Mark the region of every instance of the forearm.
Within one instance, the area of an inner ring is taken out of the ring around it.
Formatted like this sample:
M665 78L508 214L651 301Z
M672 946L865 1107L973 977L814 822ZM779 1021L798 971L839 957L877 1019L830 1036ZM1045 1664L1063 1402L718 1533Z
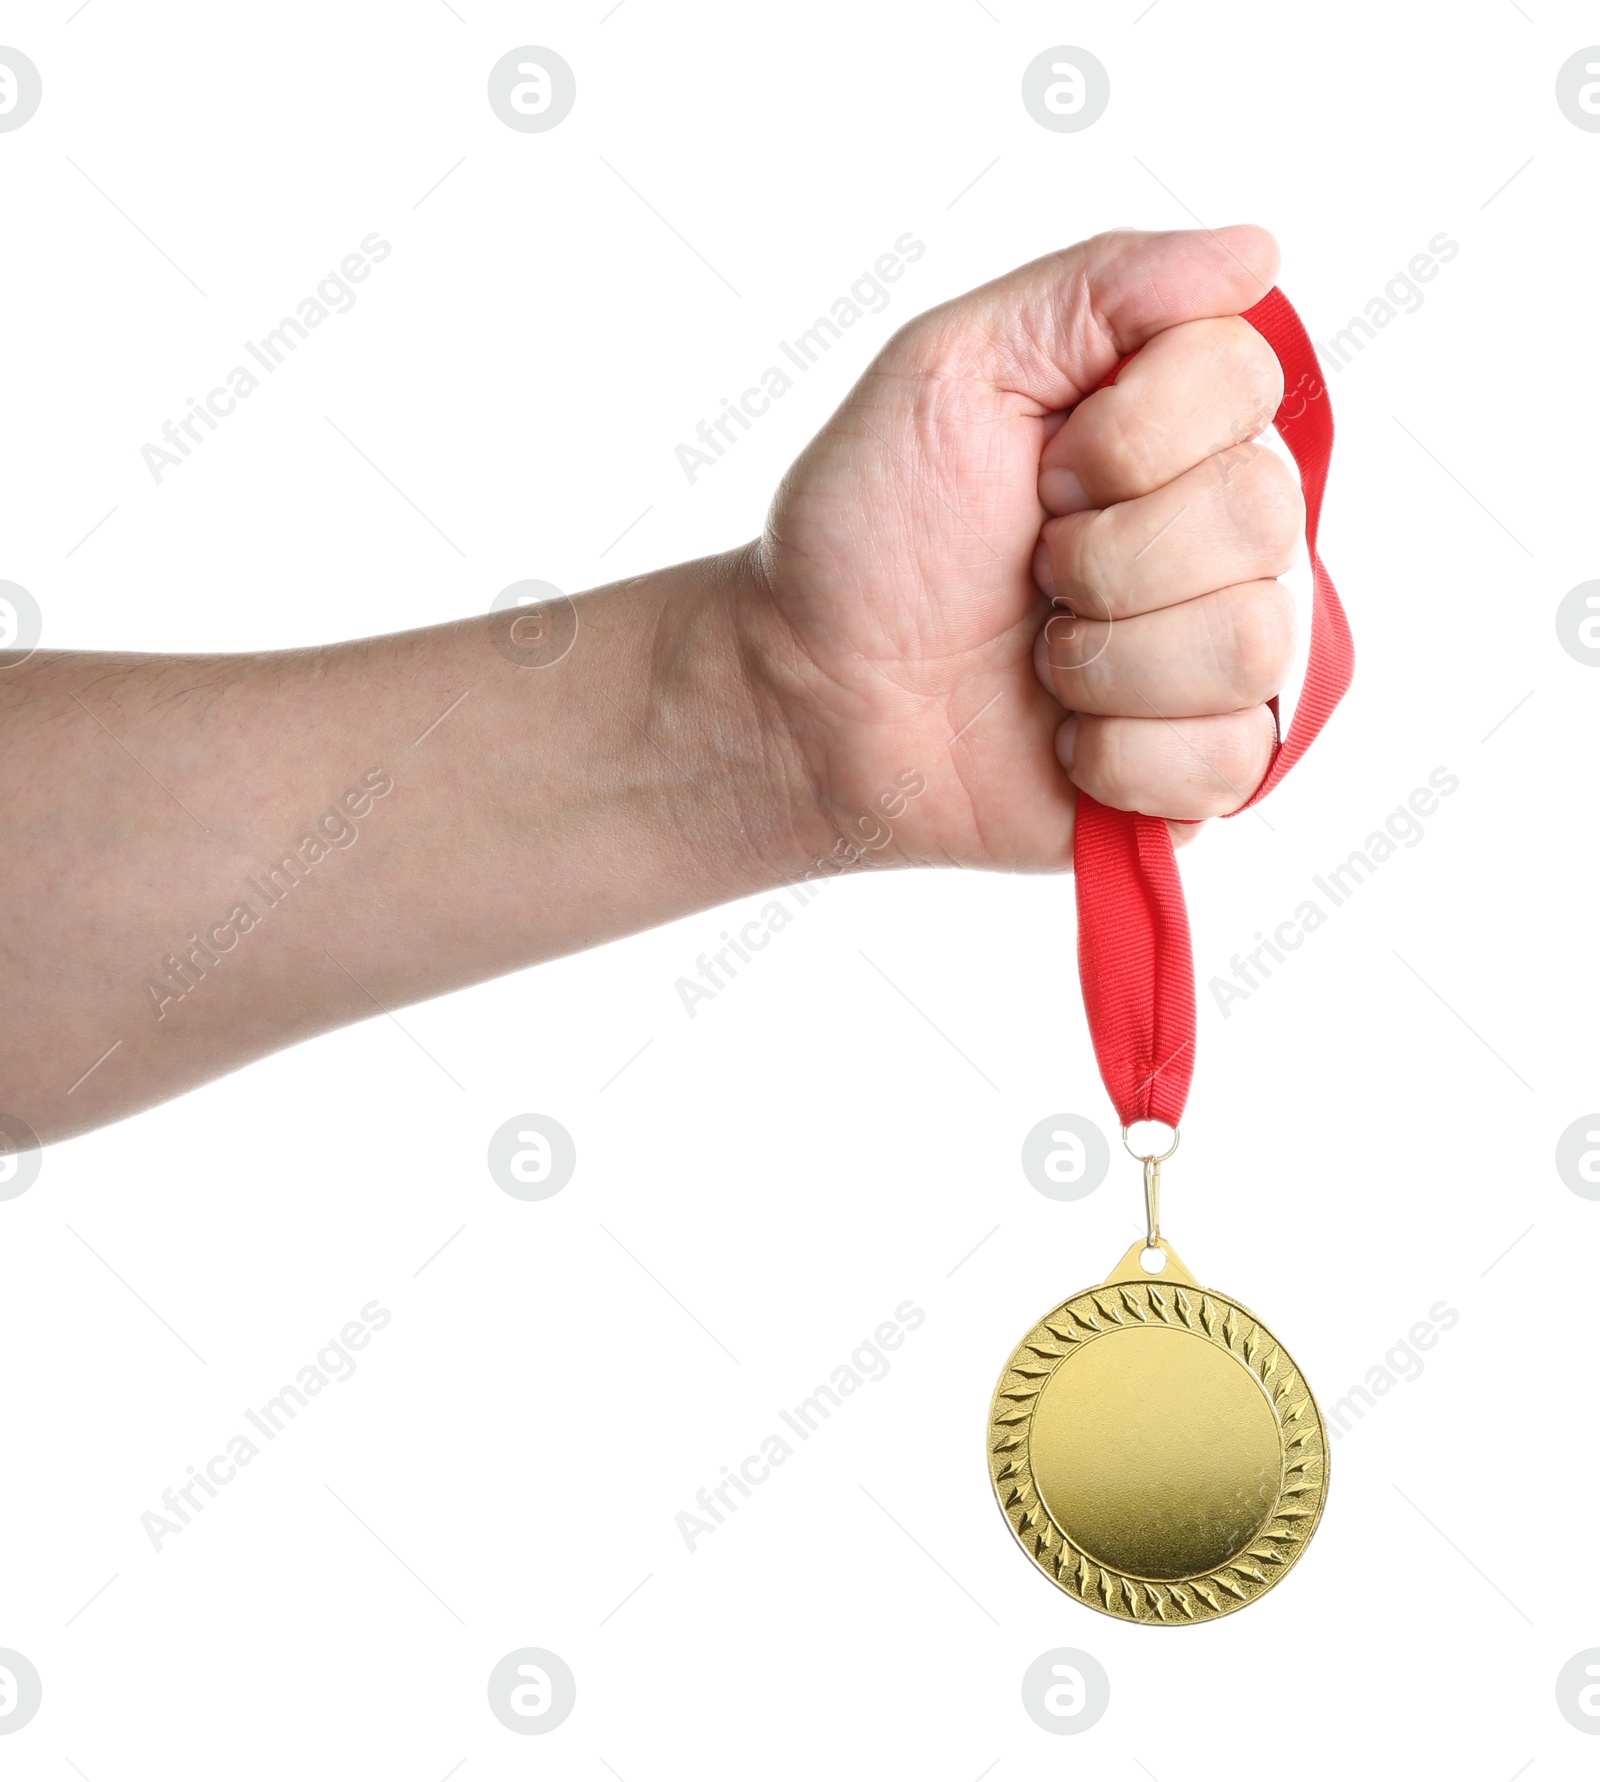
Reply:
M522 667L493 645L511 621L474 620L327 648L241 657L40 656L0 673L7 923L0 937L6 1015L0 1030L0 1111L18 1115L46 1140L118 1117L319 1031L708 907L798 873L815 847L802 787L738 640L744 558L737 554L663 572L581 597L576 641L558 664Z
M122 1115L324 1029L698 910L831 863L936 864L1056 871L1070 865L1079 788L1106 804L1193 822L1236 808L1268 768L1293 609L1275 579L1299 538L1299 494L1271 453L1239 454L1239 415L1271 415L1282 391L1276 357L1238 312L1268 289L1277 251L1259 230L1118 234L1037 261L901 330L783 481L759 546L586 595L572 650L509 647L507 615L333 648L237 658L41 657L0 667L0 1107L49 1139ZM1060 658L1047 625L1052 595L1066 603Z

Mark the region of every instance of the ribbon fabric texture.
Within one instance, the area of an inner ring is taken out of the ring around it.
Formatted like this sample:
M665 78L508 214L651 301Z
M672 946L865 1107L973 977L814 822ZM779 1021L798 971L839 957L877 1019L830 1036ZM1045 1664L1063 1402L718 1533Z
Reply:
M1177 1126L1186 1104L1194 1065L1196 1020L1194 972L1188 918L1167 820L1109 808L1079 791L1074 846L1080 976L1087 1015L1101 1075L1124 1127L1146 1119ZM1311 633L1305 682L1286 736L1280 734L1266 776L1238 810L1248 809L1274 788L1316 738L1351 682L1353 642L1342 604L1318 553L1318 532L1333 439L1331 406L1311 340L1288 300L1275 287L1243 316L1273 348L1283 370L1284 396L1273 421L1300 472L1306 512L1306 539L1313 580Z

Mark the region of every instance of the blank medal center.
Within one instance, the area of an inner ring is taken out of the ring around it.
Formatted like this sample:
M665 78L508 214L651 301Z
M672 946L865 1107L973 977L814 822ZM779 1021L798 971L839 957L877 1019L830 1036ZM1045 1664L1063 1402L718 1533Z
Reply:
M1191 1578L1224 1563L1246 1547L1272 1513L1282 1476L1278 1426L1262 1387L1240 1361L1194 1333L1154 1326L1118 1330L1089 1341L1061 1362L1039 1396L1032 1421L1031 1460L1039 1494L1057 1524L1098 1563L1134 1576L1157 1580Z

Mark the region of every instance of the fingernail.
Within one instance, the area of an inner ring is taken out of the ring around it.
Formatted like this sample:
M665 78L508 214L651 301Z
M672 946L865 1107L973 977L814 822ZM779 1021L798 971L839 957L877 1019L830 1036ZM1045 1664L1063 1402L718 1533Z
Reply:
M1068 717L1057 730L1055 746L1058 758L1063 768L1070 774L1073 769L1080 721L1076 714Z
M1040 500L1047 510L1057 516L1089 510L1092 506L1077 475L1065 467L1052 467L1041 472L1038 487Z
M1057 592L1050 560L1050 554L1045 540L1041 537L1037 543L1033 558L1032 572L1036 585L1045 595L1053 598Z

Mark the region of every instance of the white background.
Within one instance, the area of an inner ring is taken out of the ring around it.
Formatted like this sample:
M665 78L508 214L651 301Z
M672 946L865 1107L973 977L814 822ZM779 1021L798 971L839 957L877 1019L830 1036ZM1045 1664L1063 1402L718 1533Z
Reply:
M1049 1202L1020 1173L1022 1136L1056 1111L1111 1123L1074 988L1070 882L970 874L861 875L830 889L692 1021L673 984L751 906L694 919L320 1040L49 1155L31 1192L0 1207L0 1334L6 1378L0 1640L39 1666L45 1706L1 1752L15 1778L490 1777L980 1776L1297 1774L1591 1775L1599 1751L1556 1712L1556 1671L1600 1636L1592 1519L1595 1221L1554 1170L1556 1137L1594 1107L1594 671L1558 648L1555 604L1594 567L1593 215L1599 143L1557 110L1555 70L1600 33L1592 9L1542 0L1383 8L951 0L791 5L426 0L258 7L58 0L0 6L0 34L43 70L43 107L0 145L5 357L3 575L35 593L50 646L258 650L478 613L519 577L577 590L750 537L779 474L895 325L939 299L1102 227L1262 221L1282 240L1284 287L1323 341L1443 230L1460 254L1330 385L1340 430L1322 542L1358 635L1358 684L1325 739L1256 819L1215 826L1184 858L1202 987L1200 1065L1164 1223L1192 1270L1268 1318L1329 1404L1442 1298L1460 1323L1337 1447L1324 1526L1295 1573L1248 1613L1176 1634L1101 1619L1052 1590L1020 1555L991 1501L981 1436L996 1371L1038 1313L1105 1272L1136 1232L1138 1171L1122 1157L1088 1200ZM138 452L373 229L394 245L358 296L158 488ZM872 316L691 487L672 452L907 229L928 249ZM1263 989L1222 1018L1203 986L1441 766L1461 788ZM692 1555L673 1521L907 1298L927 1320L872 1383ZM393 1311L351 1380L331 1388L158 1555L139 1523L372 1298ZM554 1649L577 1674L577 1710L549 1737L519 1740L487 1711L488 1670L518 1646ZM1052 1739L1021 1712L1021 1672L1053 1646L1091 1651L1112 1678L1107 1716L1079 1739ZM507 130L485 103L489 66L519 44L549 44L577 70L577 107L548 135ZM487 1175L489 1134L524 1111L560 1119L578 1143L575 1179L547 1203L514 1202ZM1088 47L1111 71L1111 106L1081 135L1043 131L1020 104L1022 68L1059 43Z

